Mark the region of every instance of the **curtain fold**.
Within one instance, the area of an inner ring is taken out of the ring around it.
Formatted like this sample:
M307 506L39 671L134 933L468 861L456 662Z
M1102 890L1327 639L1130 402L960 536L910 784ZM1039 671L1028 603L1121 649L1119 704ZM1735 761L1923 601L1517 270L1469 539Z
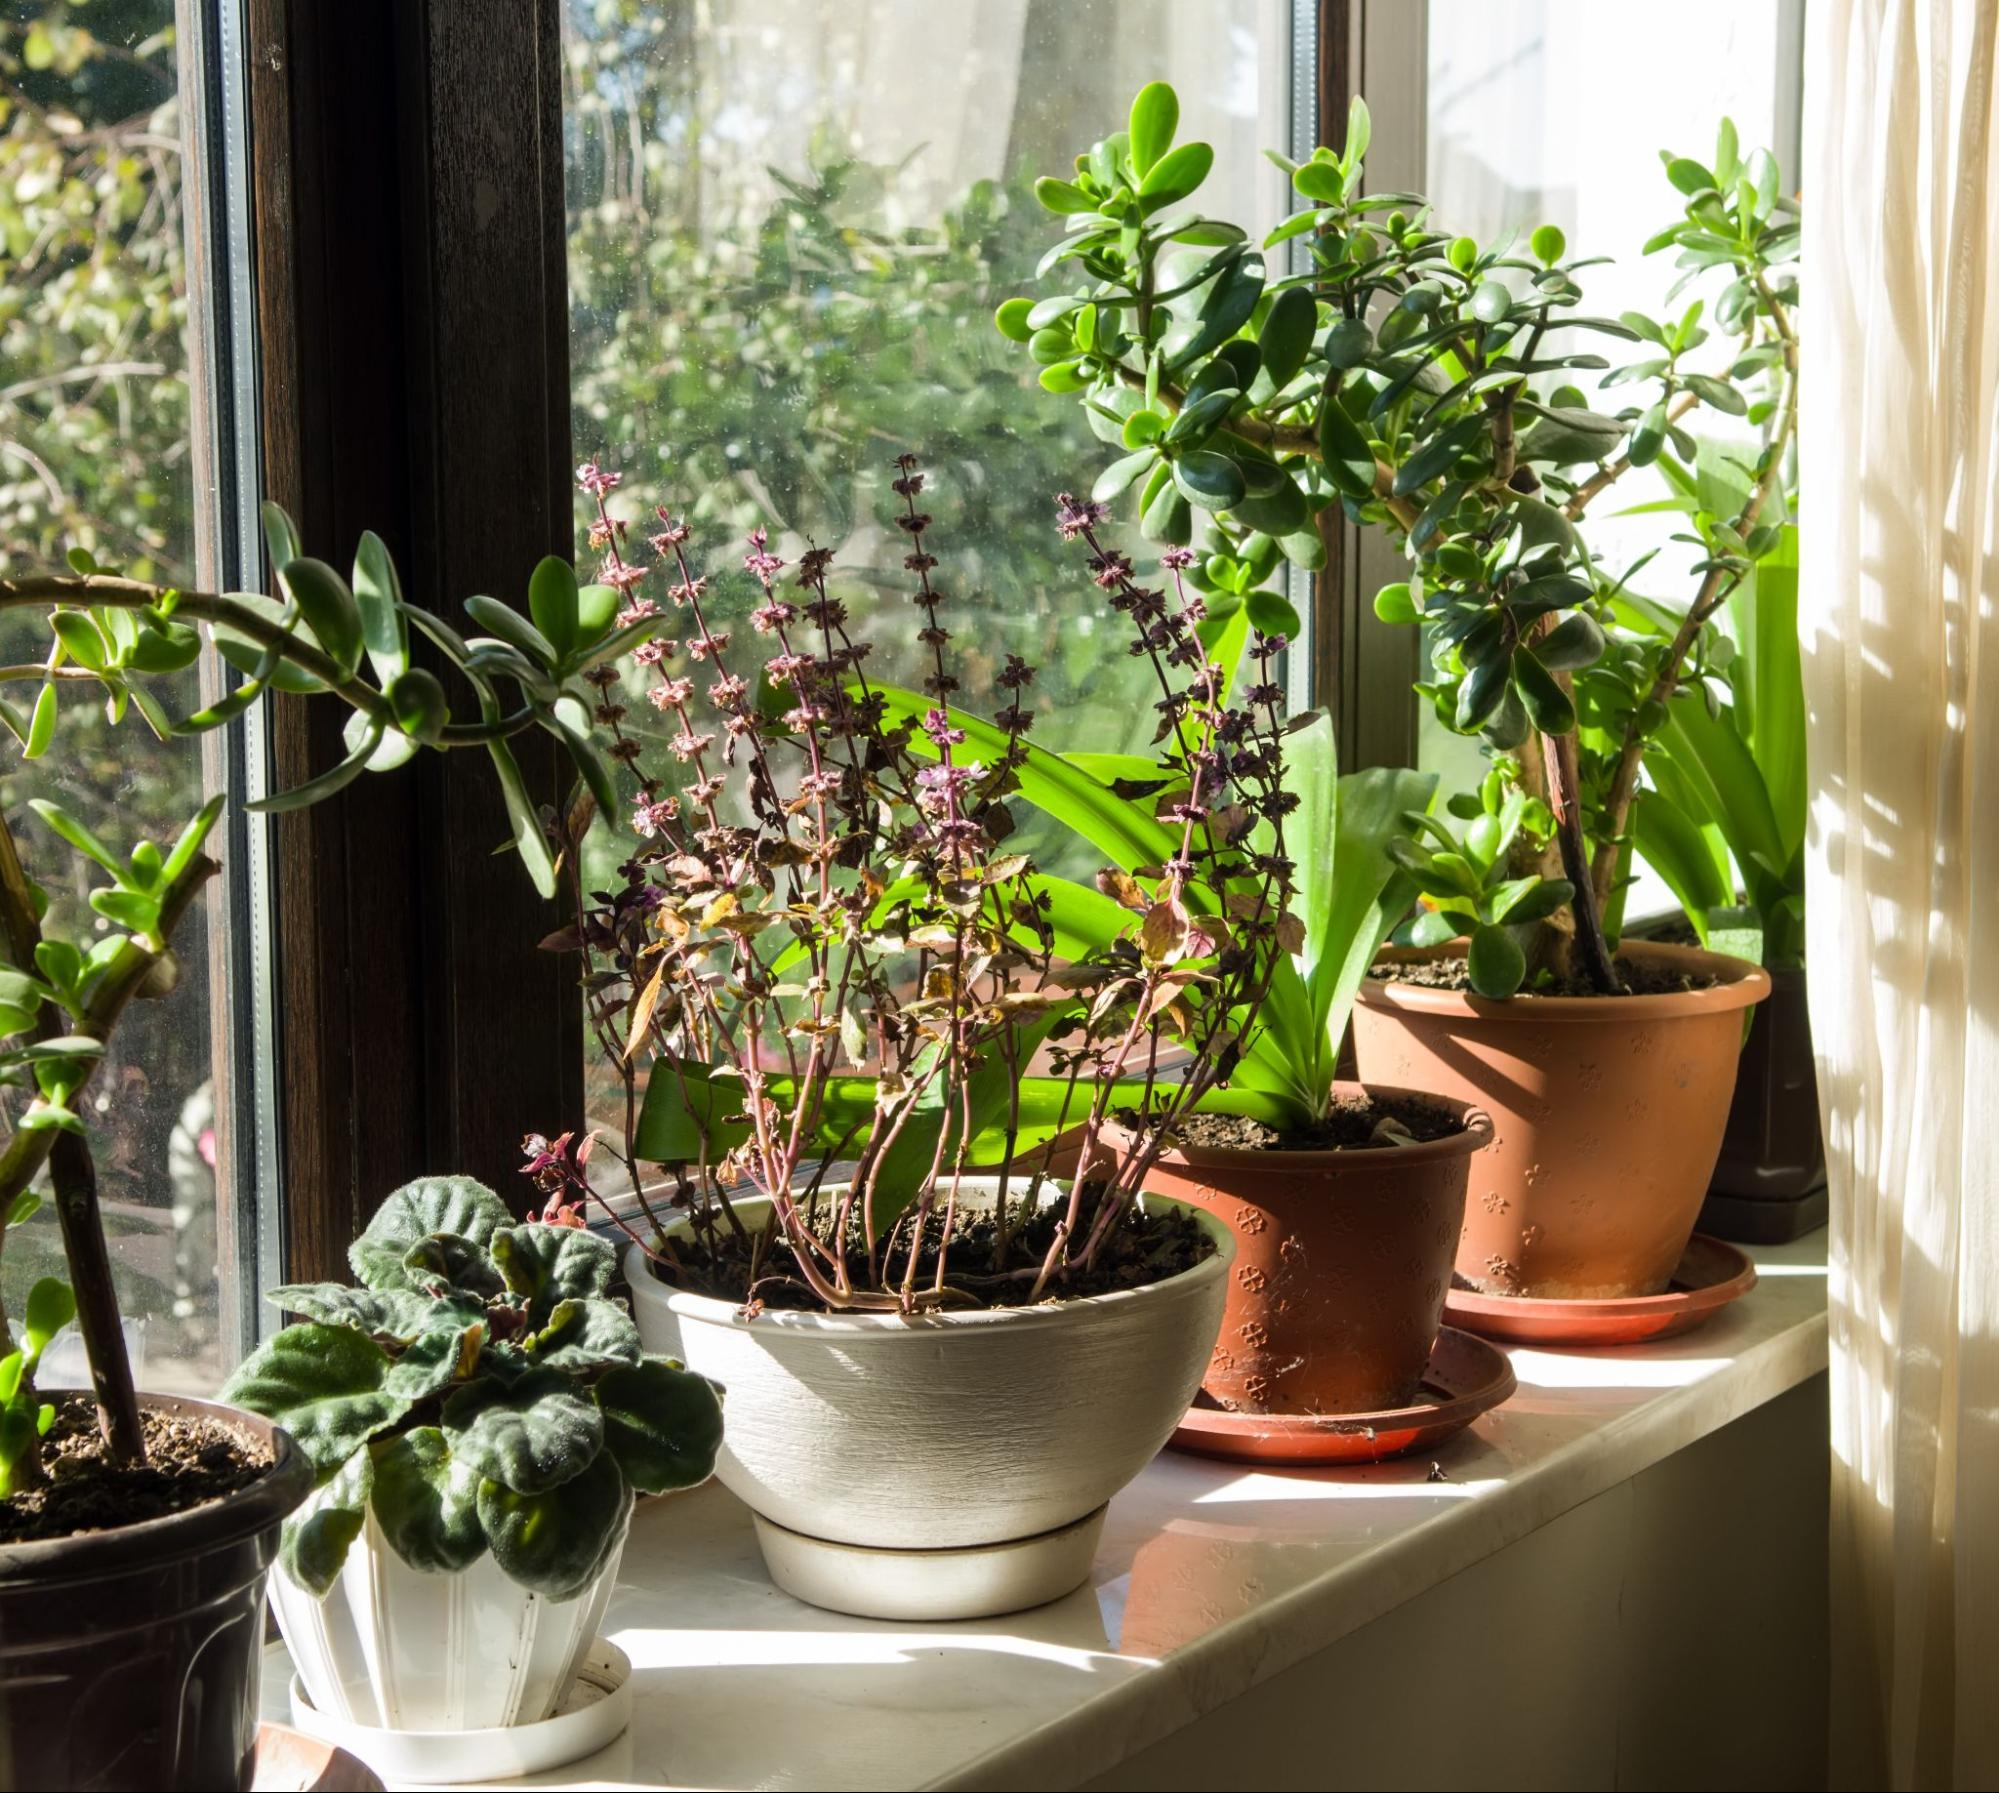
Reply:
M1999 1039L1999 331L1999 168L1994 119L1999 0L1813 0L1807 14L1802 623L1813 796L1808 851L1808 967L1832 1185L1833 1769L1836 1785L1969 1788L1999 1785Z

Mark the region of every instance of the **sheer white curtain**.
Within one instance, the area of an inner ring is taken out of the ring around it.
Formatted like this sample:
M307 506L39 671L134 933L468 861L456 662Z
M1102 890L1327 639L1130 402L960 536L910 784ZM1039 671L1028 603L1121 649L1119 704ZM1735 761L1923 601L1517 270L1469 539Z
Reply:
M1999 1783L1999 1129L1999 440L1999 153L1995 152L1995 61L1999 0L1811 0L1806 75L1805 663L1814 792L1809 893L1812 1007L1833 1180L1833 1756L1837 1782L1862 1785L1989 1787Z

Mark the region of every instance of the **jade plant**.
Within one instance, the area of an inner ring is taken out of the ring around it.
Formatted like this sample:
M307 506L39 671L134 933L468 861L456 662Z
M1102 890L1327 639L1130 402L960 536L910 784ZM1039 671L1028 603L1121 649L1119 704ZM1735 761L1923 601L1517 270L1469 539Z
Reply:
M668 1359L646 1355L627 1310L608 1296L616 1252L570 1212L517 1224L493 1191L466 1177L420 1179L389 1195L349 1251L361 1288L331 1283L277 1287L267 1299L307 1318L280 1331L240 1366L222 1397L281 1423L313 1465L318 1489L284 1525L280 1557L292 1578L317 1596L327 1593L371 1514L390 1547L415 1570L460 1572L488 1553L514 1582L557 1601L576 1597L598 1574L622 1539L634 1496L688 1488L709 1475L723 1433L720 1400L711 1383Z
M114 723L136 713L160 737L196 735L234 722L269 690L334 697L348 707L347 756L332 771L252 806L265 811L291 810L332 795L365 772L387 771L423 749L481 748L493 762L512 818L513 844L539 890L556 890L551 846L509 743L519 732L540 727L560 739L588 790L610 803L612 781L590 738L588 671L621 653L644 631L619 616L613 587L579 587L570 565L550 557L529 581L530 619L488 597L467 600L474 637L404 599L393 562L378 536L362 536L350 578L300 552L294 525L276 506L265 506L265 533L277 594L199 592L122 576L77 548L67 570L0 577L0 609L40 612L50 625L46 654L34 664L0 667L0 681L33 684L31 706L0 702L0 718L30 760L51 752L64 699L101 702ZM0 1359L0 1496L33 1482L54 1408L37 1394L33 1373L56 1320L75 1308L111 1453L122 1462L143 1461L144 1446L82 1115L107 1040L134 999L167 996L176 982L175 935L216 864L203 850L223 800L209 800L170 843L111 844L80 819L52 803L32 803L37 821L103 875L89 902L106 930L78 941L45 934L46 894L28 878L16 842L17 819L0 815L0 1079L17 1101L0 1152L0 1242L39 1205L36 1181L47 1167L70 1283L45 1278L29 1292L22 1342ZM186 670L207 641L246 675L227 695L185 717L171 716L148 682ZM421 637L473 695L477 717L456 718L440 676L412 656ZM12 1342L6 1315L0 1312L0 1347Z
M689 526L660 509L640 540L610 502L617 475L586 468L594 540L657 632L634 653L644 703L670 725L663 764L646 760L608 667L597 721L638 776L634 852L611 889L578 892L579 926L550 944L579 951L596 1037L624 1087L623 1163L643 1213L630 1230L667 1278L750 1301L897 1312L1038 1300L1153 1251L1133 1209L1161 1136L1118 1154L1093 1152L1114 1103L1178 1114L1230 1082L1296 927L1274 659L1282 640L1252 632L1255 687L1233 698L1201 637L1202 608L1179 593L1138 589L1098 553L1091 567L1133 649L1161 671L1160 726L1183 743L1190 779L1172 801L1119 818L1098 889L1048 879L1016 845L1013 803L1077 781L1073 767L1030 740L1033 669L1010 657L996 675L1003 705L989 723L957 707L960 683L922 472L904 455L892 480L916 634L929 668L921 693L890 693L871 682L868 641L828 585L830 552L810 546L789 566L758 529L743 560L754 586L748 615L728 619L689 557ZM1056 1134L1080 1126L1103 1173L1058 1191L1045 1186ZM533 1142L535 1171L582 1194L591 1187L579 1144ZM1070 540L1101 523L1102 506L1063 497L1054 524ZM997 1200L975 1220L964 1177L997 1166ZM1177 1040L1192 1047L1170 1078L1161 1060ZM759 643L752 665L731 644L743 633Z
M1377 596L1379 615L1423 628L1432 670L1419 688L1444 724L1509 759L1553 820L1547 845L1516 834L1508 874L1567 881L1569 901L1522 932L1518 978L1510 955L1482 955L1501 976L1479 986L1505 996L1526 980L1574 975L1599 992L1621 988L1611 946L1645 754L1703 674L1717 613L1775 543L1786 516L1783 470L1797 430L1797 209L1766 150L1744 156L1725 122L1711 163L1668 154L1665 171L1682 209L1647 248L1676 251L1681 272L1666 305L1697 283L1713 290L1679 308L1605 318L1581 310L1585 269L1554 225L1489 245L1441 227L1420 195L1364 192L1369 113L1355 101L1342 148L1282 164L1305 205L1269 234L1263 251L1294 244L1301 270L1281 274L1236 226L1187 209L1213 164L1207 144L1177 142L1178 100L1157 82L1138 93L1128 121L1036 191L1067 228L1041 265L1063 290L1002 305L996 323L1043 364L1042 385L1083 405L1096 433L1124 450L1095 485L1101 502L1130 494L1147 536L1204 550L1199 566L1269 565L1272 545L1302 566L1317 563L1319 515L1334 504L1352 522L1385 529L1409 556L1410 573ZM1737 456L1740 477L1686 514L1692 585L1669 630L1625 627L1618 608L1640 566L1609 567L1584 537L1591 511L1636 468L1697 459L1693 412L1746 419L1754 438ZM1582 345L1592 335L1637 348L1617 367ZM1578 383L1593 374L1610 397L1598 409Z

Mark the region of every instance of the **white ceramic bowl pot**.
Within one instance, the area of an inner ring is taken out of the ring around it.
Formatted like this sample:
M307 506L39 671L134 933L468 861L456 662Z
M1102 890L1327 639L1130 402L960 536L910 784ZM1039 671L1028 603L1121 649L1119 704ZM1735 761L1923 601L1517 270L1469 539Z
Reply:
M456 1573L429 1572L412 1567L388 1544L371 1510L332 1587L321 1600L293 1580L280 1562L271 1572L270 1597L295 1667L316 1712L340 1725L409 1732L462 1732L536 1724L552 1716L596 1638L622 1556L622 1534L601 1569L577 1597L559 1603L519 1585L503 1572L490 1553Z
M1087 1577L1107 1502L1162 1448L1195 1395L1218 1333L1233 1245L1225 1227L1189 1208L1215 1250L1193 1269L1140 1288L1023 1308L952 1312L916 1317L783 1311L744 1320L736 1303L677 1291L657 1280L638 1246L625 1259L635 1316L647 1351L672 1355L724 1386L727 1427L715 1474L752 1509L767 1567L781 1588L815 1605L864 1616L910 1620L964 1619L1017 1610L1066 1595ZM966 1180L960 1200L992 1200L992 1179ZM761 1218L763 1204L738 1204L740 1213Z

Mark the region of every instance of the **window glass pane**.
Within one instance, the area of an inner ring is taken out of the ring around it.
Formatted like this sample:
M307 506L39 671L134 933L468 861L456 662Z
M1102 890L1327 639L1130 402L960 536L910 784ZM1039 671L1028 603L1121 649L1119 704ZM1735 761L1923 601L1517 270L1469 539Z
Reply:
M1204 206L1260 235L1285 212L1285 180L1259 152L1288 140L1288 9L1260 0L1145 7L1114 0L991 0L943 7L928 0L569 0L565 45L574 447L625 473L626 514L655 501L692 516L702 560L727 604L748 608L740 535L766 522L789 559L810 539L835 550L849 606L872 617L877 666L906 684L920 679L900 536L886 522L895 454L917 452L932 477L926 501L974 709L992 697L976 685L1016 652L1038 668L1035 738L1069 750L1131 751L1152 738L1152 677L1094 617L1096 592L1051 525L1056 492L1084 489L1115 453L1089 431L1077 406L1042 394L1026 356L991 328L992 309L1032 283L1036 261L1056 236L1029 186L1122 123L1132 94L1149 78L1173 80L1183 100L1182 136L1212 142L1217 161ZM1157 551L1133 539L1124 544L1142 563Z
M1730 0L1685 0L1665 27L1652 8L1601 5L1601 0L1430 0L1426 185L1442 226L1487 241L1549 221L1565 230L1571 255L1608 255L1612 262L1583 271L1584 309L1599 317L1637 308L1657 316L1677 275L1671 252L1644 256L1644 242L1679 214L1678 196L1664 179L1660 149L1708 161L1722 117L1734 119L1744 148L1768 146L1788 165L1789 147L1776 142L1785 82L1797 76L1781 7ZM1657 516L1620 518L1591 510L1590 546L1618 571L1669 535ZM1694 550L1669 543L1636 582L1643 594L1684 609L1692 594ZM1476 741L1452 735L1419 703L1421 763L1476 777L1480 762ZM1623 504L1635 505L1666 494L1660 475L1650 470L1628 476ZM1631 400L1628 389L1594 394L1594 375L1579 380L1598 408L1613 411ZM1585 346L1616 363L1638 357L1630 345L1595 337ZM1661 886L1634 894L1634 912L1670 904ZM1711 348L1726 365L1727 344L1718 336ZM1720 434L1710 413L1700 431Z
M0 0L0 65L7 73L0 128L0 569L57 564L73 545L142 579L196 579L197 523L183 218L184 165L174 0ZM210 1016L211 942L205 904L179 930L180 981L171 999L132 1006L92 1087L86 1109L118 1282L142 1384L208 1392L224 1370L222 1211ZM55 798L119 848L177 831L203 800L203 744L189 739L161 745L135 716L113 728L93 687L80 687L62 706L59 737L48 758L27 766L12 739L0 739L0 798L32 875L50 894L50 930L86 945L109 926L88 908L92 868L56 841L25 806L33 797ZM58 1230L48 1207L6 1240L6 1305L16 1314L33 1279L61 1270ZM49 649L46 625L22 614L0 620L0 664L39 665ZM44 1384L84 1378L74 1334L44 1361ZM198 708L196 672L157 692L171 711ZM39 678L0 683L0 697L24 714L39 690Z

